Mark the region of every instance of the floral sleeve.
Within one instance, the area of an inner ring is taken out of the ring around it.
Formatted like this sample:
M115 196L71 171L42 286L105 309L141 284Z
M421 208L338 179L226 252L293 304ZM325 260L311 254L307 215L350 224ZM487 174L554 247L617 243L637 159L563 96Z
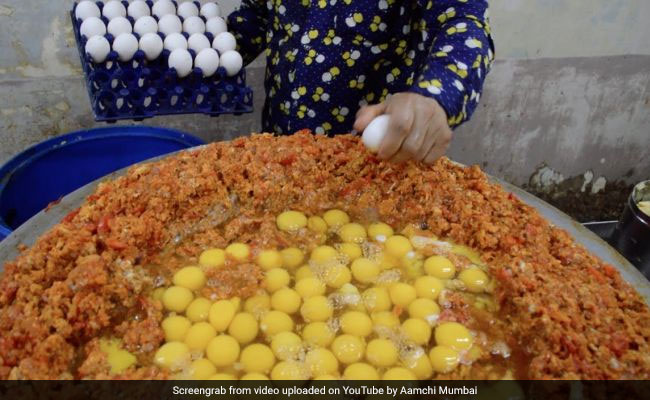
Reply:
M228 16L228 29L235 36L238 46L238 50L242 56L246 65L254 60L266 47L266 38L268 27L268 18L269 18L266 1L262 0L242 0L240 8L232 13Z
M425 7L425 21L429 28L423 32L434 36L428 60L422 69L419 77L412 86L411 91L433 98L445 109L451 127L458 126L469 118L477 106L484 79L490 67L494 54L487 13L489 7L486 0L427 0Z

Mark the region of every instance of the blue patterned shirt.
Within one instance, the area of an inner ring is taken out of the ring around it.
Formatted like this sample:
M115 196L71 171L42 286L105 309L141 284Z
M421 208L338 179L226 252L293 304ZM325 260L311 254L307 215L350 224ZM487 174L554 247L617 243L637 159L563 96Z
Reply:
M317 0L243 0L240 8L228 17L229 30L237 37L239 49L247 63L266 50L267 62L265 89L267 95L263 112L263 130L289 134L300 129L308 128L317 133L331 134L346 133L352 129L355 113L362 105L382 102L389 93L412 92L434 98L445 110L451 127L457 126L469 118L477 105L484 80L493 59L493 48L487 14L487 0Z

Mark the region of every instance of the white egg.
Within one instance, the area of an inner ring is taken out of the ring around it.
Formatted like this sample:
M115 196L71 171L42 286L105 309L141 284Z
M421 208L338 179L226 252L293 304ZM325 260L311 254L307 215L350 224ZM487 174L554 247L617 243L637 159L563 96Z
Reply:
M106 35L106 27L104 23L100 18L96 17L89 17L83 21L80 27L80 34L86 36L88 39L94 36L101 35Z
M206 31L210 33L215 37L219 34L227 31L227 24L223 18L217 16L212 18L208 19L206 23Z
M113 49L118 55L120 61L126 62L131 60L138 49L139 44L138 41L134 35L130 33L123 33L117 36L113 42Z
M183 25L183 31L191 35L195 33L204 33L206 28L203 19L197 16L192 16L184 20Z
M97 63L101 63L105 61L110 51L110 45L107 39L103 36L92 36L87 42L85 48L85 52L89 55L93 62Z
M198 16L199 14L199 9L193 1L187 1L178 5L177 11L177 15L178 15L185 19L192 16Z
M194 66L201 69L204 77L209 77L213 75L216 71L219 65L219 56L216 50L209 47L200 51L195 58Z
M170 15L168 14L176 15L176 8L173 2L169 0L158 0L153 4L152 9L152 13L160 19L165 15Z
M158 22L158 28L160 32L161 32L166 36L173 33L178 33L182 32L182 24L180 18L177 16L172 14L168 14L161 17Z
M135 0L129 4L127 10L127 14L135 20L136 20L142 17L151 15L151 11L148 5L145 1L141 0Z
M101 16L101 12L99 8L94 1L84 0L77 4L75 11L75 15L76 19L80 19L80 20L84 21L88 18L93 17L97 18Z
M204 34L200 33L194 33L189 37L187 42L188 44L188 48L192 50L197 54L203 50L203 49L211 47L210 42Z
M185 49L178 48L170 53L168 60L168 66L175 69L179 77L183 78L190 74L192 67L193 62L191 54Z
M145 53L147 60L154 60L159 57L162 52L163 48L163 41L160 36L156 33L146 33L140 38L139 43L139 49Z
M233 50L230 50L220 54L220 66L224 67L228 76L232 76L237 75L242 68L243 64L243 60L241 55L237 51Z
M124 17L117 17L110 20L107 27L107 32L116 37L123 33L132 33L133 28L129 20Z
M222 32L215 37L211 46L222 54L228 51L236 49L236 40L234 36L229 32Z
M156 20L151 16L144 16L137 19L133 27L133 31L139 35L142 36L148 33L156 33L158 30L158 24Z
M184 35L177 33L173 33L165 37L164 42L164 48L170 52L180 48L187 50L188 48L188 42Z
M221 12L220 8L217 4L213 2L209 2L202 5L200 11L200 15L204 16L207 19L220 16L220 12Z
M373 119L367 126L363 132L362 137L362 141L369 150L373 152L377 152L388 130L389 120L389 114L383 114Z
M104 4L102 11L102 15L108 19L109 21L117 17L126 17L126 9L121 1L115 0L110 0Z

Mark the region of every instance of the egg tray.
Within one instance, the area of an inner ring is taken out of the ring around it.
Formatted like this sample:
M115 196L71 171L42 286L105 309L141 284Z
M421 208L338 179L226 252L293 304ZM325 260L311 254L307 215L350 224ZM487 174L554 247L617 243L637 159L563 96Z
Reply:
M212 77L205 78L200 68L195 67L187 77L179 78L174 68L168 68L167 61L170 52L165 49L157 59L150 61L146 59L144 52L138 50L131 61L127 62L120 61L116 52L111 50L105 62L95 64L85 50L86 36L80 34L81 21L75 18L75 3L70 13L74 32L92 108L97 121L114 122L125 119L139 121L159 115L192 114L199 113L214 116L225 114L239 115L252 112L253 92L246 84L244 67L236 76L228 77L224 68L220 66ZM104 36L112 44L114 37L108 33ZM210 32L205 32L206 37L212 42L213 38ZM101 11L103 2L96 2ZM107 24L108 20L102 15L101 19ZM146 1L150 8L154 2ZM126 8L129 2L122 1ZM193 58L197 55L190 49ZM133 18L127 17L133 25ZM139 34L133 33L139 41Z

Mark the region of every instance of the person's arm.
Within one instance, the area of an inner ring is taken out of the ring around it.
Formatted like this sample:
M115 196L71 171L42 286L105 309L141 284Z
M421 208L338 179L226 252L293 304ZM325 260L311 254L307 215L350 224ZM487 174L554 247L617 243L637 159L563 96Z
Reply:
M493 47L487 15L488 5L487 0L436 0L427 18L427 25L438 27L431 33L435 36L428 60L411 90L416 93L434 98L447 113L449 125L453 128L468 120L478 103L484 80L493 59Z
M235 37L237 41L237 48L241 55L246 65L251 62L266 48L266 33L269 29L268 24L268 11L265 0L242 0L240 8L229 15L227 21L228 29Z
M388 133L378 150L381 158L401 161L411 158L431 163L444 154L451 140L451 128L458 126L469 118L477 105L484 80L493 58L493 46L486 14L487 0L438 0L425 2L427 26L434 38L428 59L409 91L396 94L390 97L383 103L362 108L358 113L354 128L361 132L373 118L384 113L391 114Z

